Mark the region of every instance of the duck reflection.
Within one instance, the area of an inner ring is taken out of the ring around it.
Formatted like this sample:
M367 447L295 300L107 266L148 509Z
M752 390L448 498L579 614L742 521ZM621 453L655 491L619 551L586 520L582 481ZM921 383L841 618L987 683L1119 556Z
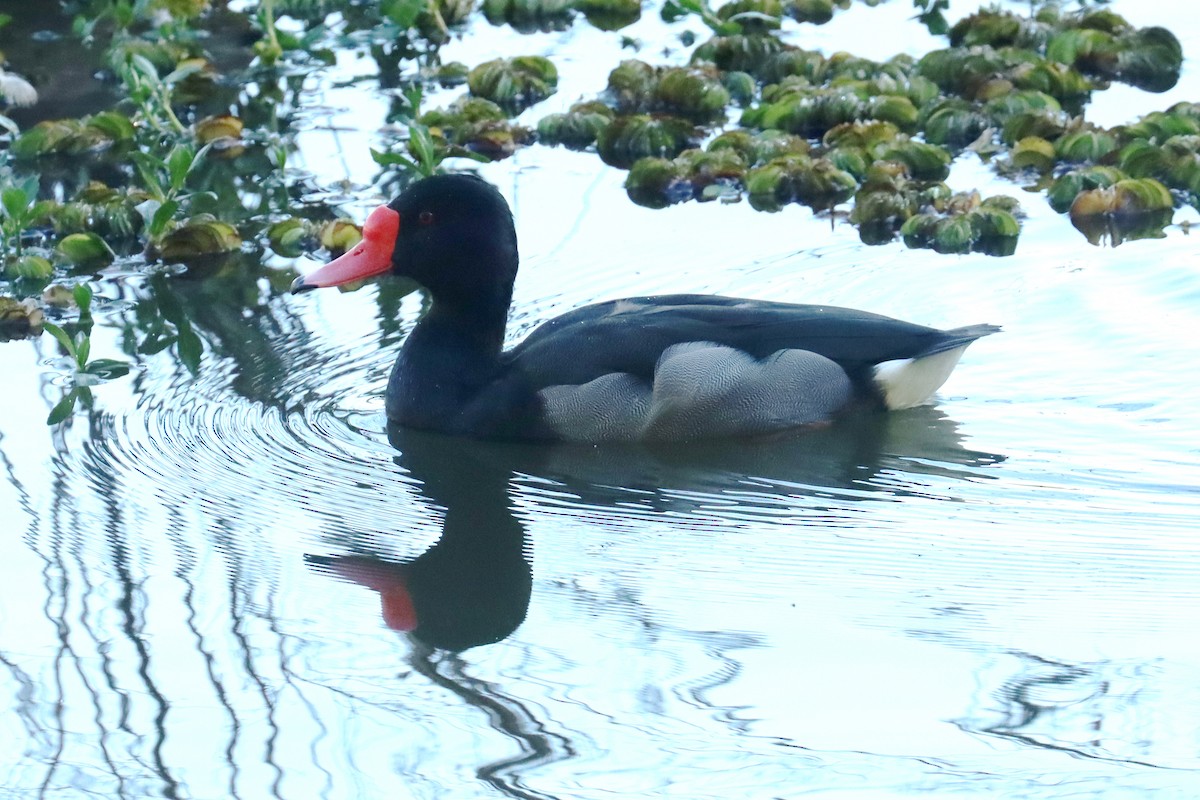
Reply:
M384 623L394 630L405 632L434 648L457 651L498 641L510 635L524 619L531 596L532 578L526 530L510 508L509 487L512 469L508 455L489 452L498 446L451 437L397 429L389 432L389 438L400 452L395 462L421 481L424 496L445 510L441 537L432 547L410 562L398 563L374 556L357 554L339 557L307 556L309 563L380 593Z
M737 503L746 511L760 498L762 507L777 509L780 500L809 505L833 492L848 491L835 501L870 500L873 492L889 498L928 494L923 476L977 480L984 476L977 469L1001 462L1003 456L964 449L957 425L935 409L926 407L894 414L871 414L826 428L763 440L659 445L554 445L488 442L391 427L387 438L398 451L395 462L420 482L423 495L445 510L442 535L434 545L415 559L401 563L361 550L342 556L307 556L312 566L380 593L384 623L433 648L456 651L500 641L513 633L525 619L532 588L531 552L525 527L512 509L512 488L524 476L557 484L583 507L627 509L635 496L653 512L683 513L713 497L737 492Z

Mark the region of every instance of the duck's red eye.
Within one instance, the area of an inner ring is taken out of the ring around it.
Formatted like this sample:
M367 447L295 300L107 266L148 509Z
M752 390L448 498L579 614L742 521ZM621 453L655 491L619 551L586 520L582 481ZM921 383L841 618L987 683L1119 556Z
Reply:
M420 212L418 216L419 223L423 225L430 225L434 220L434 214L428 210Z

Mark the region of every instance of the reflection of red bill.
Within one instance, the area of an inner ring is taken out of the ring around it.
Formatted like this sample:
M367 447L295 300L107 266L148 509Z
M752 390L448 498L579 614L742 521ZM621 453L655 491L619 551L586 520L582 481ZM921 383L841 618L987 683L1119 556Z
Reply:
M379 592L380 594L383 620L390 629L402 632L414 631L418 624L417 615L403 575L395 565L352 558L338 560L325 566L340 577Z
M293 293L318 288L332 287L386 273L392 268L392 258L401 222L399 213L386 206L380 206L370 213L363 227L363 239L349 251L306 276L299 277L292 285Z

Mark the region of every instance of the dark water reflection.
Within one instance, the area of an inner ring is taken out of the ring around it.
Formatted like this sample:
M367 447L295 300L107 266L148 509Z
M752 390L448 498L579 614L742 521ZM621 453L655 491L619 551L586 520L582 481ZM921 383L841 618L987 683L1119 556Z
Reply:
M482 442L389 426L387 439L400 452L394 462L419 482L421 493L442 512L442 535L428 550L409 562L395 562L360 545L339 556L308 556L309 563L380 593L384 623L432 647L458 651L504 639L524 620L532 589L530 544L524 526L514 513L509 487L517 477L552 481L576 508L613 511L634 508L652 513L694 513L706 503L736 492L737 515L771 514L801 497L818 498L835 493L863 502L882 492L892 499L923 492L914 484L878 481L880 474L904 462L912 473L971 479L986 477L974 468L1000 463L1002 456L963 449L956 425L938 412L925 407L900 415L865 414L826 429L754 442L736 441L647 446L532 445ZM817 502L825 524L833 524L838 512Z

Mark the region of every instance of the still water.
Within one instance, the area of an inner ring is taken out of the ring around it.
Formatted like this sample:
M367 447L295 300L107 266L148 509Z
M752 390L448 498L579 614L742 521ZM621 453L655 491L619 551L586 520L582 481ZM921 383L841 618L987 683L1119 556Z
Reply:
M394 353L420 312L422 297L383 281L348 293L285 294L291 276L315 265L256 253L218 271L163 274L129 262L102 282L93 353L111 356L151 290L180 304L205 345L198 376L167 355L145 359L129 378L96 387L97 409L58 429L44 426L67 374L48 338L0 345L0 543L0 797L587 798L1200 797L1200 411L1195 330L1200 330L1200 246L1183 225L1159 240L1093 248L1033 194L1015 257L955 256L859 244L855 230L797 207L762 215L743 204L640 209L624 198L622 175L588 155L534 147L481 170L513 203L524 256L509 331L514 342L545 318L593 300L674 290L847 305L941 327L991 321L1006 331L975 344L933 405L768 442L645 449L494 445L386 429L382 397ZM301 140L300 165L356 216L380 201L367 151L387 110L350 57L331 72ZM448 57L477 62L503 52L562 53L561 107L604 84L582 58L619 58L615 39L585 26L526 38L480 24ZM1193 60L1175 97L1130 91L1096 112L1125 119L1200 92ZM869 47L858 7L800 43L831 49ZM1021 193L964 156L950 185ZM1167 4L1115 4L1138 24L1184 25ZM1200 53L1195 27L1178 31L1188 54ZM906 2L869 11L904 21ZM652 19L630 35L663 35Z

